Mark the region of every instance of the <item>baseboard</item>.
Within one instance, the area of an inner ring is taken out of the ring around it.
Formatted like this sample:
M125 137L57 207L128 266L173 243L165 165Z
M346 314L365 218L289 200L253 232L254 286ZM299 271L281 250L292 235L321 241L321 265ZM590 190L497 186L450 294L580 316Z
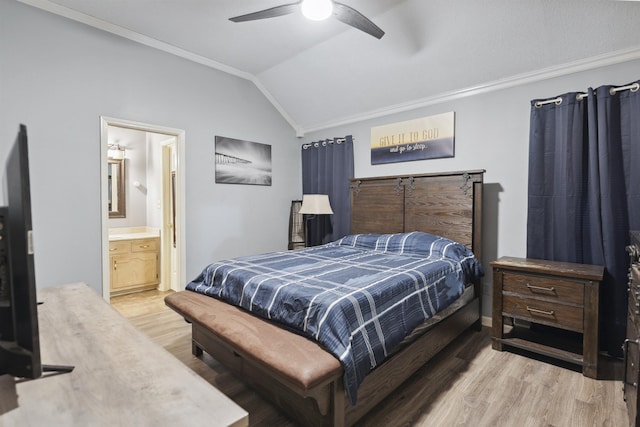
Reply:
M488 327L492 327L492 318L487 316L482 316L481 318L481 322L482 326Z

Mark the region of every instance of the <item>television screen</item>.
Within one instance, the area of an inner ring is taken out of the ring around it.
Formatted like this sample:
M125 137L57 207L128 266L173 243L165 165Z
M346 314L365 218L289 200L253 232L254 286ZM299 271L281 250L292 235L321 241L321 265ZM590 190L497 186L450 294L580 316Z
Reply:
M25 125L20 125L19 132L6 161L4 177L4 190L6 206L0 207L0 375L7 374L14 376L34 379L40 377L43 372L71 372L74 366L52 365L41 365L39 339L33 245L27 131Z
M5 164L4 183L6 205L0 211L0 372L20 377L37 378L42 372L40 356L36 293L32 236L32 227L27 134L25 125L20 125L19 133L11 149Z
M14 376L33 379L41 376L43 372L70 372L75 368L71 366L41 364L37 308L33 245L27 131L25 125L20 125L19 132L6 161L4 175L4 190L6 206L0 207L0 375L7 374Z

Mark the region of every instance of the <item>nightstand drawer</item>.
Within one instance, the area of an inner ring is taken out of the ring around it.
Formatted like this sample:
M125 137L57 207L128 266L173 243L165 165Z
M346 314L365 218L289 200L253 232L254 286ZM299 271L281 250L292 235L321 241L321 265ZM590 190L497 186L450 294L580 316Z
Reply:
M503 273L503 291L511 292L520 294L524 296L530 296L541 297L546 299L572 303L582 305L584 300L584 283L556 278L509 272Z
M583 309L581 306L565 305L552 302L506 294L503 294L503 315L509 317L513 317L538 323L579 332L583 331Z

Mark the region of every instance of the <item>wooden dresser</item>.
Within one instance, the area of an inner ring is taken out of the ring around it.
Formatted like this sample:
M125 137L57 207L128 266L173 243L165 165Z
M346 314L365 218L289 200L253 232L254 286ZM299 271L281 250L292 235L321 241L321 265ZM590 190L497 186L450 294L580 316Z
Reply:
M640 231L632 231L630 234L630 244L627 248L630 258L628 278L628 291L627 326L626 339L623 346L624 360L624 397L626 402L629 418L629 425L634 426L640 426L639 414L638 385L640 381L640 273Z
M38 290L38 300L44 303L38 306L38 315L41 358L43 363L74 365L73 372L61 374L51 373L35 380L26 380L0 374L0 427L61 426L69 427L134 426L247 426L249 421L247 412L160 346L155 343L109 305L92 289L84 284L78 283Z
M491 263L493 270L493 316L492 320L493 348L502 352L504 345L518 348L582 366L583 374L588 377L597 378L598 351L598 324L599 288L605 269L600 266L507 257L503 257ZM505 333L505 319L509 330Z

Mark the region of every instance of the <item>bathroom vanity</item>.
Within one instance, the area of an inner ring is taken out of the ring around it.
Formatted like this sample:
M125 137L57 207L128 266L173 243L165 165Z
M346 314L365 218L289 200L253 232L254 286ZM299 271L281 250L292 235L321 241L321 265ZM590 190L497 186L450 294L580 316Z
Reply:
M131 228L109 229L110 292L111 297L133 292L158 288L159 280L159 271L160 239L158 230L146 227L135 227Z

